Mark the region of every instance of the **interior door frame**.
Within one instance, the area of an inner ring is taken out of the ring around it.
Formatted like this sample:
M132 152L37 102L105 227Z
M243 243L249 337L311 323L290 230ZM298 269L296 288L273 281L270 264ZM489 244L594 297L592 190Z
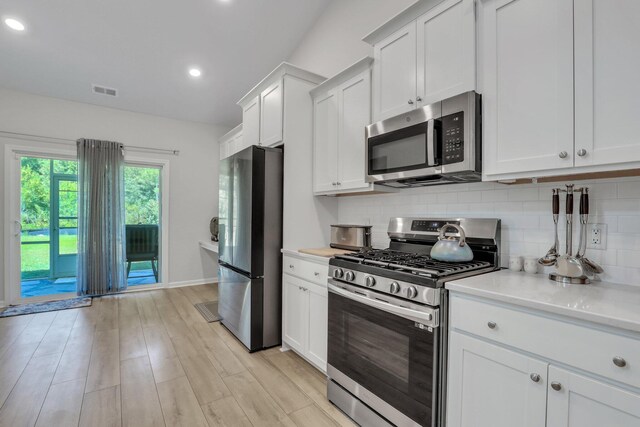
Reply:
M50 159L71 160L77 160L77 151L74 145L57 143L58 147L54 148L43 139L34 138L26 141L21 138L1 137L11 141L4 147L4 164L5 168L4 177L5 186L4 199L4 305L0 300L0 306L14 304L65 299L75 297L76 293L66 293L26 298L21 298L21 259L20 234L21 206L20 202L21 194L20 157L37 157ZM169 287L169 268L168 264L169 244L169 215L170 163L169 159L143 157L129 154L125 148L125 165L155 167L160 168L160 190L161 194L160 213L160 234L161 238L159 259L160 267L159 283L147 285L138 285L126 291L138 291L147 289Z

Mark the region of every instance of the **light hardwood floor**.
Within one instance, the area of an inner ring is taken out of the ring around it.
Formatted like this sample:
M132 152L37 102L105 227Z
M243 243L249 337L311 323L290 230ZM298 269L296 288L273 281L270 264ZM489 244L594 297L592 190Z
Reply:
M217 299L217 285L198 286L122 294L94 299L92 307L0 319L0 427L45 426L185 426L235 427L240 426L355 426L351 421L326 400L326 377L293 352L282 352L277 348L251 354L219 323L206 323L192 304Z

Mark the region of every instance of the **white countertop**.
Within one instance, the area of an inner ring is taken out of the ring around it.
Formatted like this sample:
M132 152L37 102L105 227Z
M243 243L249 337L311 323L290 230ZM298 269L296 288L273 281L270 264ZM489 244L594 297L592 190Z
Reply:
M529 274L522 272L517 273L506 270L448 282L445 287L452 291L548 312L619 328L640 332L640 287L599 282L594 282L589 285L564 285L549 280L546 274Z
M325 257L311 254L302 253L297 250L287 249L281 249L282 254L293 256L298 258L305 259L319 263L328 265L330 258Z
M199 244L203 249L216 253L220 252L219 251L219 244L220 243L209 240L201 240L200 239Z

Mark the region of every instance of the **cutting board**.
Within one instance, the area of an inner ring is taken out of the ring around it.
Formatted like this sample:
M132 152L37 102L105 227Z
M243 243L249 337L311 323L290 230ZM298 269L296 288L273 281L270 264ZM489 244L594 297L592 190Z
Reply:
M354 251L340 249L328 247L320 248L299 249L298 252L306 254L314 255L329 258L338 255L353 253Z

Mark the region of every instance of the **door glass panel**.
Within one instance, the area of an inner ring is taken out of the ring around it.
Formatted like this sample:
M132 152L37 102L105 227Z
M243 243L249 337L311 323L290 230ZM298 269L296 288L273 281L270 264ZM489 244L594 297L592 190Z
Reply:
M160 259L160 225L161 211L160 207L161 193L160 168L128 165L125 168L125 208L127 281L129 286L159 283Z

